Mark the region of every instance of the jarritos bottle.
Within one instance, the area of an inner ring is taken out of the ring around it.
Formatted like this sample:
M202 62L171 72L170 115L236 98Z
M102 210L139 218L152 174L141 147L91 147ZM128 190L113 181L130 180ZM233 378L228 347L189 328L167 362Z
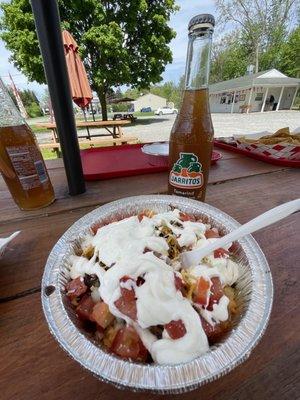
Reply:
M8 187L15 202L21 209L26 210L40 208L48 205L55 200L54 192L40 151L33 134L28 126L20 114L9 95L3 83L0 78L0 171Z
M207 14L202 14L194 17L189 24L189 38L185 77L185 89L183 94L182 105L179 113L172 128L170 139L170 155L169 194L174 194L204 201L210 166L213 143L213 128L209 105L208 80L209 75L211 44L213 31L215 23L214 16Z

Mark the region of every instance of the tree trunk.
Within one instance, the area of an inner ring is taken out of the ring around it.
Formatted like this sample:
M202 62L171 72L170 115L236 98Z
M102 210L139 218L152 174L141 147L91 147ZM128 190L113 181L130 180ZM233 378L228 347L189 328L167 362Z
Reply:
M259 45L257 42L255 52L255 73L258 73L259 71L258 72L259 68Z
M102 116L102 120L105 121L108 119L107 111L106 96L105 92L104 91L100 89L96 89L96 92L99 98L100 103L101 107Z

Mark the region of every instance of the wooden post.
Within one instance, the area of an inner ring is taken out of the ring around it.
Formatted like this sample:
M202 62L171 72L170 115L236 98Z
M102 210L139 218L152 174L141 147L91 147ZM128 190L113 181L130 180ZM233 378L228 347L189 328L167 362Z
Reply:
M261 112L264 112L264 108L265 108L266 101L268 94L269 88L267 87L265 95L263 101L262 105Z
M251 100L253 91L253 87L251 87L250 94L248 102L247 111L247 115L249 113L249 109L251 104Z
M235 101L236 90L235 92L234 90L232 103L231 108L231 113L233 113L233 112Z
M279 98L276 108L276 111L280 110L279 109L280 104L282 97L284 89L284 86L282 86L282 87Z
M292 101L290 108L291 109L296 98L297 93L299 89L298 86L295 88L295 91Z

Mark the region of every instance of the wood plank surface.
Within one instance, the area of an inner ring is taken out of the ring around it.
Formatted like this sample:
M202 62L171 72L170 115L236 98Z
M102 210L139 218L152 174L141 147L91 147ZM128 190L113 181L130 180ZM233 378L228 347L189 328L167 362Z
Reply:
M126 125L131 123L131 121L129 120L112 120L104 121L100 120L102 121L76 121L76 127L108 127L106 126L111 127L110 126L114 127ZM54 123L36 123L36 126L43 128L50 129L56 129L56 124Z
M274 305L269 326L265 335L248 360L228 375L193 392L179 395L182 400L216 399L233 400L296 399L300 391L299 382L300 341L299 306L300 278L299 269L296 262L297 243L295 239L300 234L299 213L296 221L292 215L271 230L258 233L257 237L270 263L275 287ZM0 352L1 362L0 371L1 393L3 399L34 400L87 399L120 400L128 396L131 400L173 399L179 396L159 396L150 394L121 391L99 381L67 356L50 335L41 311L40 294L36 293L22 298L0 304Z
M58 239L71 224L95 207L90 205L76 209L44 216L39 215L34 218L8 222L0 226L0 235L6 236L16 230L21 230L21 233L10 246L9 250L1 261L0 276L0 298L8 298L22 292L39 287L44 266L49 252ZM247 221L270 208L300 196L300 187L296 185L299 181L299 173L295 170L287 170L250 177L244 179L229 181L219 184L209 186L207 194L207 202L227 213L242 223ZM259 238L262 232L257 232ZM296 189L292 193L291 188ZM280 181L280 191L278 189Z
M174 399L180 396L161 396L121 391L97 380L64 353L50 335L42 314L40 302L40 283L46 259L55 242L72 223L98 205L130 195L166 192L167 177L165 173L134 177L97 182L89 182L87 193L72 198L68 195L62 160L54 160L46 163L56 190L58 200L50 207L32 212L20 212L13 203L4 183L0 179L0 236L4 236L20 228L22 232L10 246L0 264L0 377L1 399L32 400L89 399L120 400L127 396L134 400ZM228 375L191 393L180 395L183 400L213 399L232 400L281 400L298 398L300 391L299 383L300 341L299 298L300 287L299 252L300 212L273 226L260 231L254 235L268 259L274 280L275 291L274 304L269 327L261 342L248 360ZM285 169L242 157L234 153L221 151L224 158L212 168L207 194L207 202L223 210L242 223L270 208L289 200L300 197L299 171L295 169Z
M24 219L33 218L37 216L44 216L82 207L99 205L114 200L132 195L163 193L167 193L167 174L166 172L122 178L117 178L108 180L87 182L87 190L84 194L72 197L68 195L67 183L65 174L63 169L55 167L49 171L50 176L54 187L57 200L51 206L32 211L20 211L13 201L2 178L0 178L0 207L1 211L0 220L0 224L10 221L16 221ZM234 158L221 160L217 164L212 166L209 179L209 185L236 179L279 171L287 169L247 158Z

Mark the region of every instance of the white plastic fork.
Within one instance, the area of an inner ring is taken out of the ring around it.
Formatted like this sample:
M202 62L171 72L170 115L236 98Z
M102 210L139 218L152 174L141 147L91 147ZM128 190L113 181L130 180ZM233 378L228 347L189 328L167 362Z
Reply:
M245 236L270 225L300 210L300 199L296 199L276 207L260 215L226 235L207 245L201 248L185 252L181 254L181 262L183 268L188 268L196 265L206 256L210 254L214 251L227 245L232 242L240 239Z

